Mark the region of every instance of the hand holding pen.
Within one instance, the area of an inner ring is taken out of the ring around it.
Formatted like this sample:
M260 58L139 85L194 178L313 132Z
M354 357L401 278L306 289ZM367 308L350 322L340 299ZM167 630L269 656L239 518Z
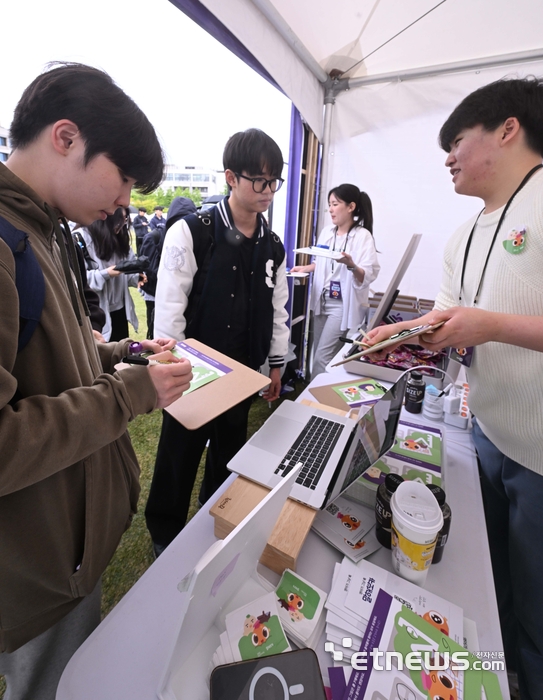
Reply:
M157 401L156 408L165 408L182 396L183 392L188 390L192 376L192 365L187 359L175 357L168 349L153 354L152 358L146 358L138 354L149 349L150 344L160 348L173 347L176 342L163 339L153 341L143 341L137 344L132 342L129 347L129 354L121 361L134 365L146 365L157 394Z

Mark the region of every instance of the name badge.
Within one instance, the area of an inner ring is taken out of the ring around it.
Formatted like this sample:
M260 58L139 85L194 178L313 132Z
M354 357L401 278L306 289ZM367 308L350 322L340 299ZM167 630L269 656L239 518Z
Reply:
M341 285L340 281L331 281L330 286L329 295L331 299L342 300Z
M450 360L454 360L467 367L470 367L473 359L474 346L466 348L450 348L449 353Z

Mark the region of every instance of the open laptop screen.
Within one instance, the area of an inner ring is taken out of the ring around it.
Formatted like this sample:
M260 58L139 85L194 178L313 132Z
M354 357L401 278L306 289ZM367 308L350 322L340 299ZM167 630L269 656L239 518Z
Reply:
M407 377L404 376L389 389L374 405L371 409L360 418L349 450L340 472L328 497L326 503L330 502L342 493L369 467L378 461L380 457L390 450L393 446L403 402Z

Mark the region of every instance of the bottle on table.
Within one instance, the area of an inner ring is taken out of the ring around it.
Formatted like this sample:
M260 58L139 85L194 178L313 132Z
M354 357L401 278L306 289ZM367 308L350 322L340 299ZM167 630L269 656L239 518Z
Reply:
M445 492L441 487L431 484L426 485L434 495L440 506L443 514L443 526L438 535L435 549L432 561L432 564L439 563L442 558L445 545L448 539L451 524L452 512L448 503L446 503L446 496Z
M404 480L402 476L394 473L386 474L384 482L380 484L377 491L375 507L376 525L376 536L380 544L391 550L391 522L392 516L390 503L392 495Z
M425 388L425 384L420 371L412 371L406 385L405 398L405 409L411 413L421 413Z

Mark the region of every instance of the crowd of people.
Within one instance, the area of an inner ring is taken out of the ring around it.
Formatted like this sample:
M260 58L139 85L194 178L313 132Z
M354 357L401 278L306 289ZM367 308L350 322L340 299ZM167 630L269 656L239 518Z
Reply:
M188 202L177 202L166 214L157 206L150 221L142 208L133 221L138 256L148 250L157 264L154 269L122 272L122 263L137 260L130 243L128 206L132 187L149 194L161 183L164 158L153 126L129 97L102 71L79 64L55 65L34 80L21 97L11 125L12 155L0 168L0 289L1 295L0 402L0 673L6 677L10 699L53 699L63 667L99 621L101 576L135 510L139 489L137 463L126 428L137 415L167 407L189 388L192 366L169 352L177 341L192 337L256 370L268 362L271 380L263 399L274 402L281 392L281 374L288 348L286 254L281 240L269 227L265 215L282 183L284 157L274 139L256 128L236 133L227 141L222 158L229 195L202 218ZM439 137L457 193L482 199L483 212L458 230L445 249L443 282L434 309L422 320L445 325L420 341L429 348L476 346L468 372L491 553L508 667L517 671L523 699L537 698L543 683L543 626L538 604L543 568L539 554L543 489L542 438L543 262L543 80L500 80L467 96L444 123ZM355 185L346 183L331 188L327 199L331 222L318 236L317 245L337 255L316 257L310 264L292 269L313 274L311 301L314 333L313 375L321 372L340 347L340 337L365 321L369 288L379 272L371 199ZM198 463L208 443L201 502L208 500L228 475L226 464L246 441L250 398L197 431L187 431L165 411L145 518L158 557L184 527ZM169 363L114 369L128 350L129 323L138 330L130 286L142 288L147 306L148 337L142 348ZM379 342L410 323L374 329L369 342ZM140 133L136 146L125 136ZM72 238L67 221L77 224Z

